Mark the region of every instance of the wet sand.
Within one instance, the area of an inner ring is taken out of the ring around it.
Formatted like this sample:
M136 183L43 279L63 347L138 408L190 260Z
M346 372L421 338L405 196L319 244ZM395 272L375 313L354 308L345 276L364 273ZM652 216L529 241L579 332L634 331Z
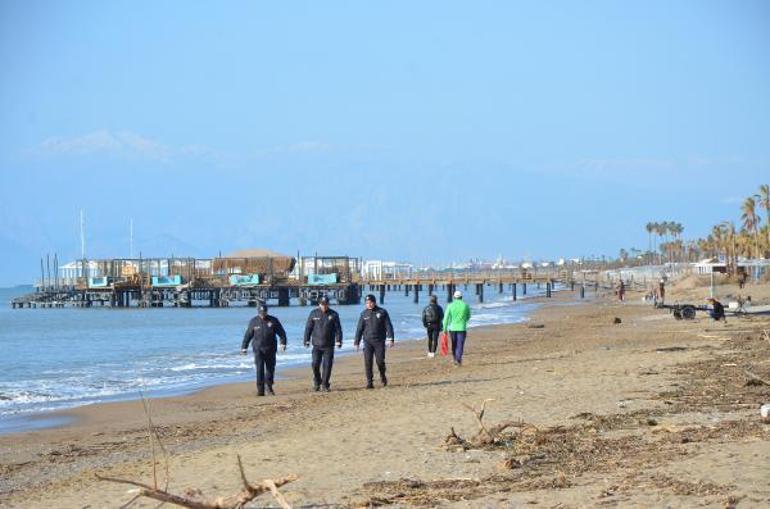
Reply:
M543 306L527 324L472 329L463 366L455 369L447 358L426 359L424 342L405 343L388 352L390 387L365 391L361 356L336 359L332 393L310 392L310 368L285 371L276 397L256 398L253 383L219 386L189 396L151 400L152 418L169 456L170 491L181 494L195 489L212 498L237 492L240 487L235 455L241 455L247 476L255 480L296 474L300 479L282 488L283 495L295 506L362 507L387 504L397 506L519 507L526 504L540 507L655 506L755 507L770 504L770 475L765 464L770 451L770 427L759 420L759 404L770 401L770 386L748 380L746 371L770 381L770 344L761 331L770 329L770 318L744 318L716 324L702 317L692 321L676 321L666 312L641 303L641 294L629 291L627 303L616 303L608 293L580 302L577 293L563 292ZM0 436L0 505L7 507L118 507L134 497L131 487L95 480L96 473L151 483L151 455L141 401L96 405L58 414L74 419L68 427ZM477 448L445 444L451 427L465 440L478 432L476 420L465 404L477 407L488 398L485 422L490 425L509 419L518 424L499 435L497 443ZM278 505L264 495L253 506ZM142 498L134 507L154 507L158 503Z

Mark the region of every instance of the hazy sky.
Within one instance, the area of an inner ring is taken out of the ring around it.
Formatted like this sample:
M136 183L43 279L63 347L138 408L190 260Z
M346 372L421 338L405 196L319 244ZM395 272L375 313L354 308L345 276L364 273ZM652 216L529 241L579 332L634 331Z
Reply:
M67 260L79 255L79 209L87 215L87 255L95 257L128 256L130 217L135 221L135 248L145 256L188 255L205 256L251 247L439 263L471 257L548 257L617 254L619 247L647 247L646 221L675 220L684 223L686 236L704 235L716 221L738 217L739 200L770 180L770 1L520 2L194 2L8 1L0 7L0 285L28 282L37 274L41 254L57 252Z

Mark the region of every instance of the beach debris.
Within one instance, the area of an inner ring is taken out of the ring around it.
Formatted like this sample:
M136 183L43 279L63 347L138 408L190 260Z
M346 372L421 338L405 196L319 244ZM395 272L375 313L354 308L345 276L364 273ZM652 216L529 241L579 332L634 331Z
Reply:
M510 439L512 437L502 435L504 431L510 428L535 428L532 425L519 421L508 420L488 427L483 421L486 410L486 404L494 399L484 399L478 410L467 404L463 403L463 406L473 414L479 427L477 434L469 439L465 439L458 435L453 427L450 428L450 434L444 439L444 444L447 448L460 450L477 449L483 448L495 445L506 439Z
M529 327L527 328L534 329L544 329L546 325L542 324L531 324L527 326Z
M760 415L763 421L769 423L770 423L770 404L763 404L760 408Z
M662 347L656 348L656 352L662 353L669 352L679 352L688 350L688 347L678 346L673 346L669 347Z
M164 489L155 488L146 484L132 480L96 475L98 480L130 485L140 488L137 495L122 507L127 507L139 498L144 497L190 509L241 509L248 503L263 494L270 493L279 506L285 509L292 509L290 505L278 488L299 479L295 474L276 479L265 479L255 485L247 480L243 467L240 455L237 455L237 462L243 487L239 493L206 501L200 498L201 490L188 491L189 495L177 495L170 493Z
M770 386L770 382L761 378L748 370L744 370L745 375L749 378L748 379L744 386Z
M621 318L617 317L614 317L613 322L613 324L621 324L622 322Z

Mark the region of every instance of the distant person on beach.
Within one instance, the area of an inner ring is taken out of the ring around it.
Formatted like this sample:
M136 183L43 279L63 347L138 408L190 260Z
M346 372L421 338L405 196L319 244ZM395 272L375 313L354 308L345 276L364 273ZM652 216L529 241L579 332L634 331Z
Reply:
M385 352L385 345L388 340L391 348L394 344L394 333L392 324L388 313L385 309L378 306L374 295L370 294L365 297L366 308L361 314L357 326L354 342L357 351L360 347L360 344L363 338L364 346L364 363L367 383L366 388L373 389L373 360L375 357L382 385L387 386L388 381L386 375Z
M726 318L723 304L714 298L710 298L706 300L711 303L712 309L710 312L710 316L716 321L722 320L726 322Z
M267 306L263 304L258 307L258 315L251 319L245 332L241 347L241 355L246 355L248 346L252 343L256 372L256 378L257 396L264 396L266 387L268 394L274 395L273 385L276 362L276 355L278 344L276 336L280 337L280 345L281 351L286 351L287 339L285 331L281 323L276 317L269 315Z
M312 367L314 383L314 390L319 391L322 386L325 392L330 392L330 378L332 370L334 354L334 347L341 348L343 335L338 313L330 308L328 298L324 296L319 299L319 306L311 312L306 323L303 343L306 348L312 344Z
M617 294L620 301L624 301L625 293L625 284L622 278L619 280Z
M458 290L453 293L453 300L447 307L443 321L443 328L450 334L454 366L461 366L462 360L467 333L467 324L471 316L470 306L464 302L462 292Z
M443 328L442 325L444 314L443 308L438 304L436 295L431 295L429 304L424 309L422 313L422 321L427 333L428 343L428 352L427 357L434 358L438 343L439 334Z
M747 280L747 274L744 270L744 272L740 272L738 275L738 280L740 290L741 289L743 289Z
M658 289L659 304L664 304L665 298L665 280L662 278L659 282Z

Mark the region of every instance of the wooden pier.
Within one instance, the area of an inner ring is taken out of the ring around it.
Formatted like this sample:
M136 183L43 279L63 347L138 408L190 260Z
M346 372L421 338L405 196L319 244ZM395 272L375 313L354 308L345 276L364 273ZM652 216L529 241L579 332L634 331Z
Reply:
M461 289L465 295L472 288L476 299L483 304L486 290L503 294L506 288L510 289L512 302L518 300L519 294L525 295L532 286L545 290L545 296L550 298L557 283L567 286L573 291L579 286L582 299L585 295L586 286L598 290L598 276L594 271L577 273L565 270L551 270L531 271L518 269L510 270L467 272L425 272L414 274L408 277L398 277L386 279L365 279L361 282L372 292L378 294L379 302L385 302L387 291L403 291L405 296L412 296L413 303L420 303L420 292L427 292L428 297L440 291L444 292L447 302L452 302L455 289Z
M574 290L579 287L581 298L585 296L586 287L598 289L598 273L591 271L576 272L557 268L477 271L420 271L377 279L360 276L361 260L344 256L316 257L233 256L202 260L192 258L83 260L74 278L53 278L44 272L35 292L13 299L10 303L14 309L79 307L140 308L173 308L251 306L266 303L288 306L293 299L301 305L314 305L323 295L338 305L360 304L364 290L375 294L384 303L388 292L402 292L416 303L420 303L420 293L445 293L447 302L451 301L454 291L461 288L467 294L471 288L477 301L484 302L485 293L497 291L501 295L509 288L513 302L534 285L545 290L546 297L550 297L557 282Z

